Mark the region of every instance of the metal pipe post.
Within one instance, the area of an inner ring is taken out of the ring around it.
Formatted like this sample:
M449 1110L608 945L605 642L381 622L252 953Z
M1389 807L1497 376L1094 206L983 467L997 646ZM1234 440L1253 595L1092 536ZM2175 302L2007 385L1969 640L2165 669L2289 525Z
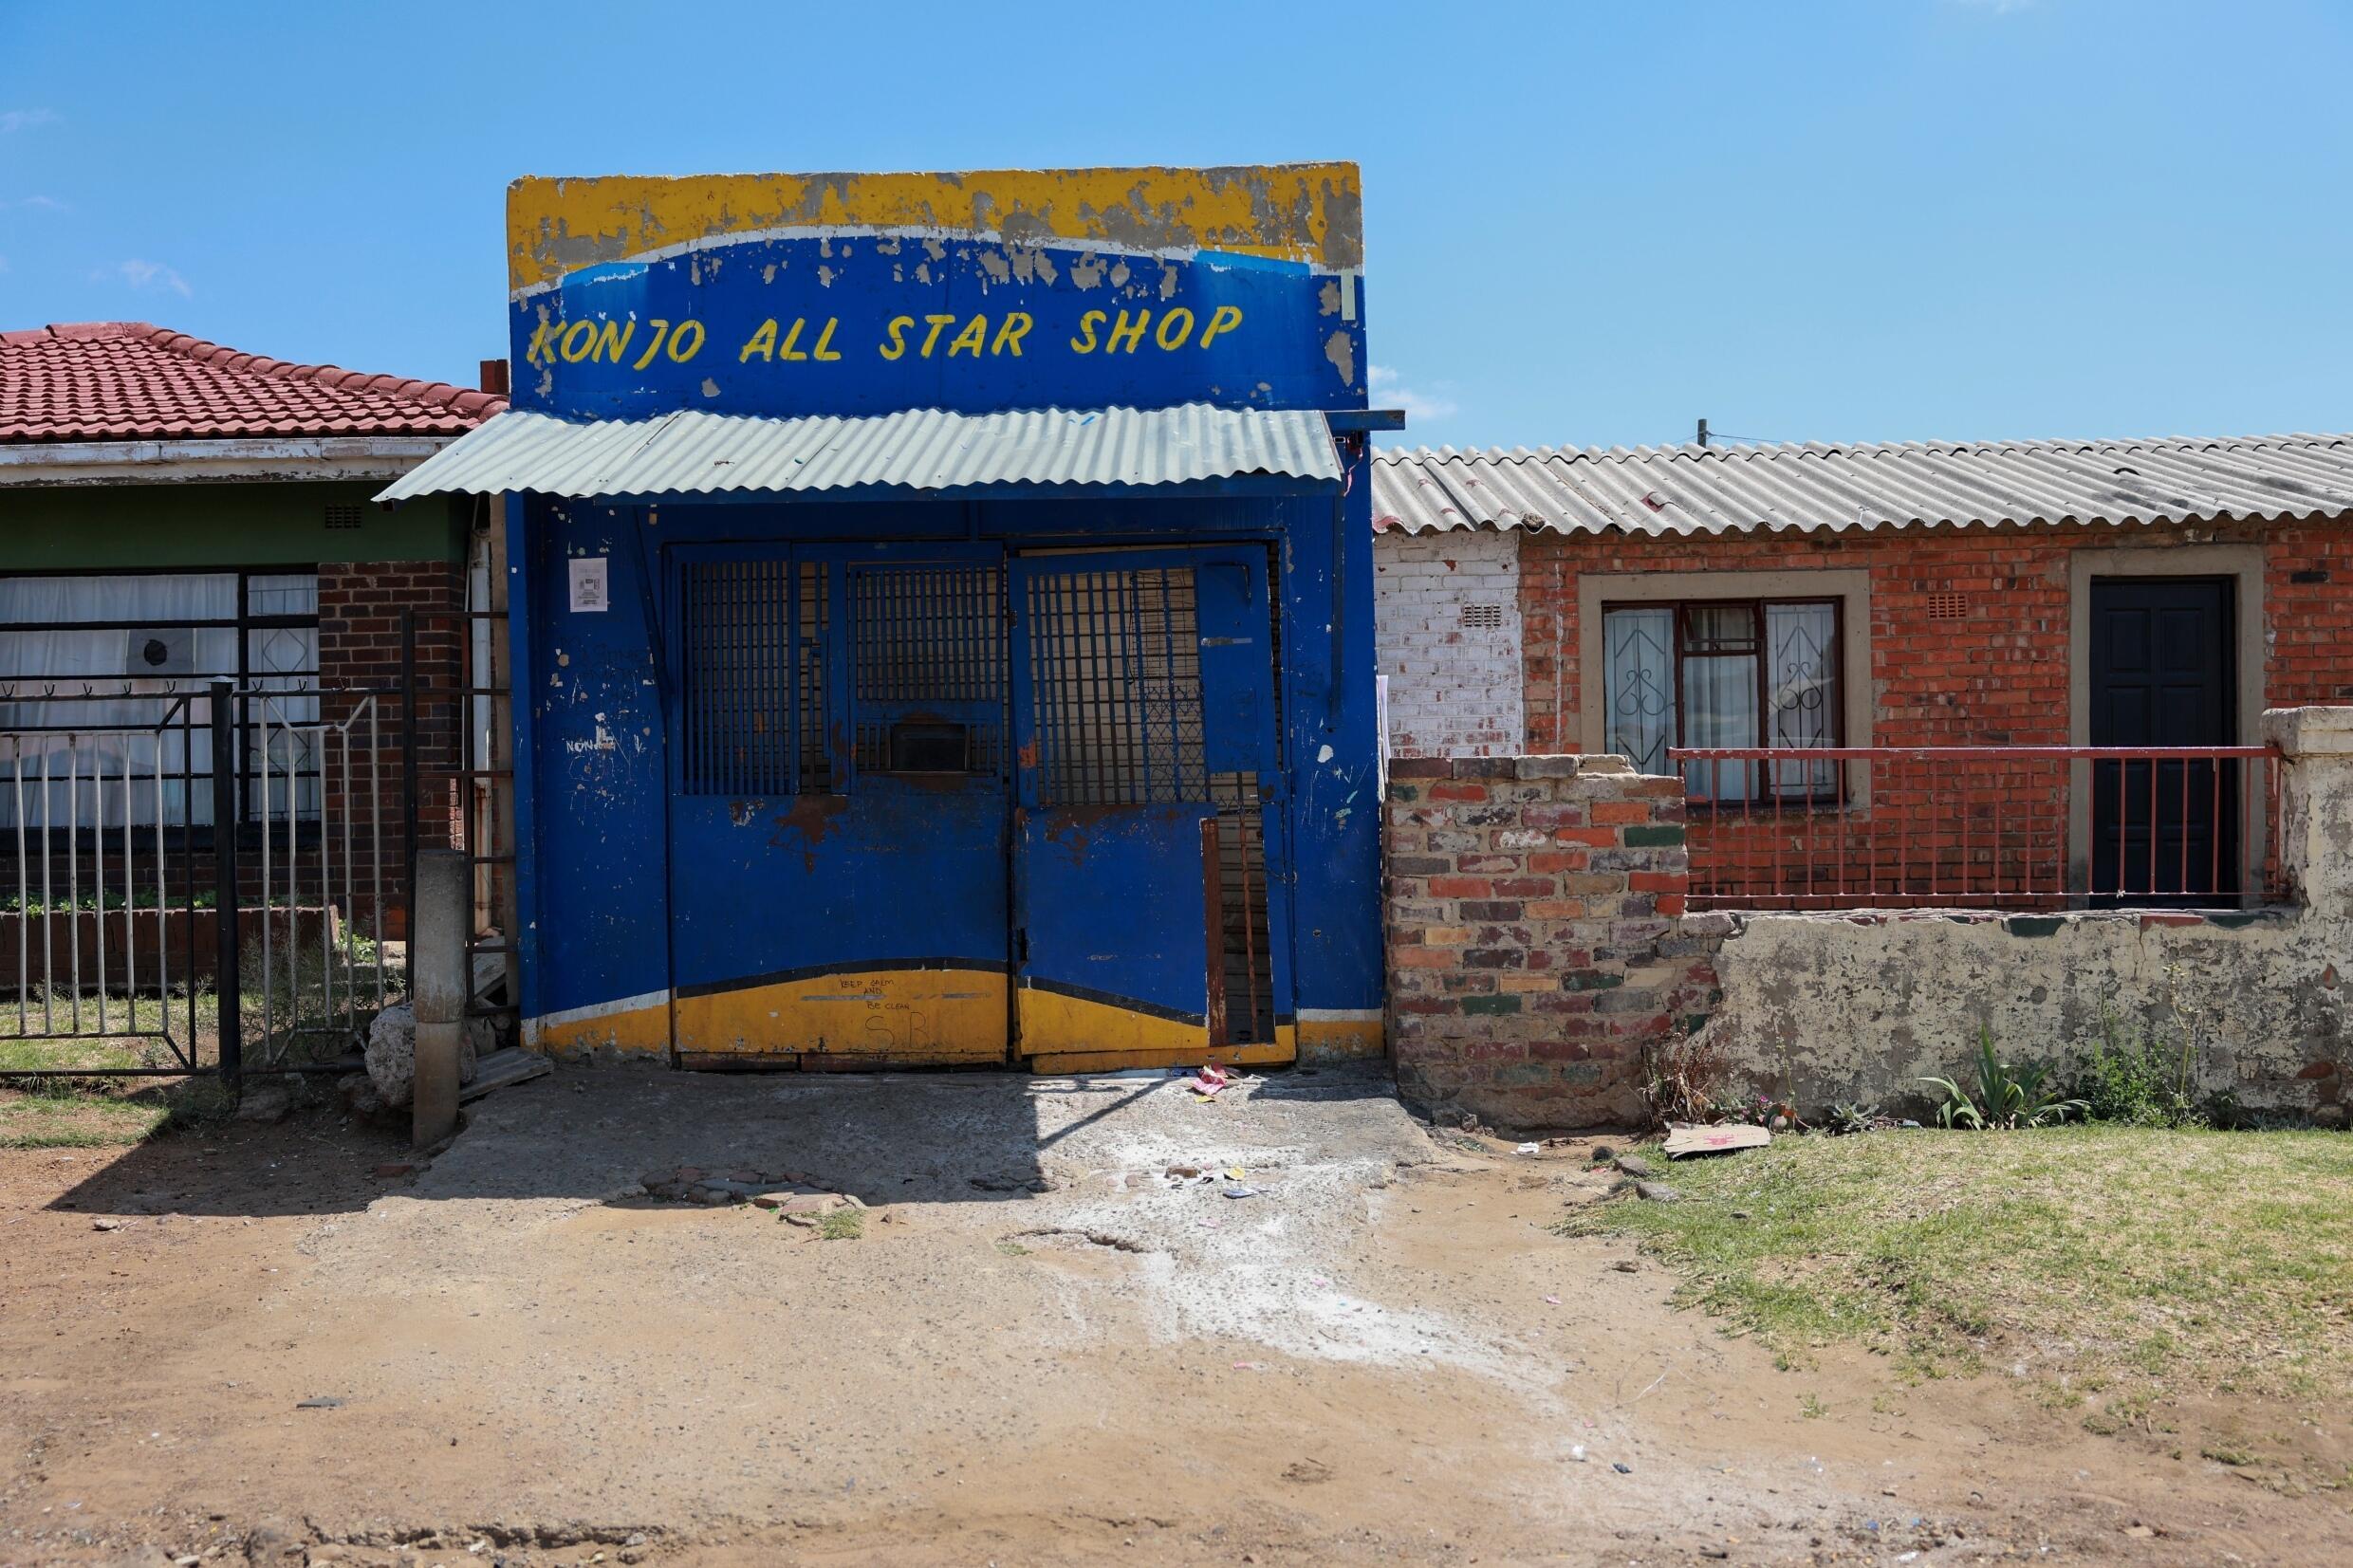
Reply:
M459 1098L460 1041L467 995L465 946L470 903L469 866L464 852L428 848L417 855L411 891L417 920L409 936L413 1007L416 1020L412 1140L420 1148L435 1144L455 1132Z
M232 682L221 677L210 683L213 804L212 824L214 863L215 916L217 943L215 986L218 1064L222 1079L232 1096L241 1093L242 1067L241 1002L239 976L239 899L237 852L237 807Z

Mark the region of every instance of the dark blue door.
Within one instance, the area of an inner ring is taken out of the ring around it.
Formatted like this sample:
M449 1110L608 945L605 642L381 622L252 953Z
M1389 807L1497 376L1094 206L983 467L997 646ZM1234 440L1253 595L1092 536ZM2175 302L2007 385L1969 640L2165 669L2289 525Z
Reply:
M1047 554L1016 558L1010 567L1014 747L1012 839L1016 1052L1043 1069L1219 1061L1272 1061L1290 1059L1287 891L1282 876L1275 632L1265 547L1234 545Z
M2094 579L2090 600L2089 741L2093 746L2175 747L2233 746L2236 725L2232 583L2227 579ZM2105 898L2197 902L2235 893L2238 887L2238 784L2234 763L2190 759L2101 762L2092 767L2093 894Z

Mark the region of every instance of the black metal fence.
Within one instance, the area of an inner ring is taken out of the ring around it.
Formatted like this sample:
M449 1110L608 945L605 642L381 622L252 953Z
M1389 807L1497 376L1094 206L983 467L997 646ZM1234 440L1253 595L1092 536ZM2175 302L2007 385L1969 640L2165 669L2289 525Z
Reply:
M385 914L414 844L416 759L399 692L261 690L220 678L196 693L100 688L0 690L0 1041L15 1057L0 1060L0 1077L220 1075L234 1086L247 1074L349 1070L375 1012L407 992L405 968L391 962ZM160 710L145 723L122 723L122 709Z

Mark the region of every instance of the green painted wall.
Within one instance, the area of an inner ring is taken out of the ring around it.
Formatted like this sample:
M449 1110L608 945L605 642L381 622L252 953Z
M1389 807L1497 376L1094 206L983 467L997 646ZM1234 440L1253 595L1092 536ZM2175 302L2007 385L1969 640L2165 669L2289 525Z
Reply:
M200 483L44 489L0 489L0 572L181 566L307 565L322 562L462 561L469 500L426 497L388 510L371 502L379 482L260 483ZM328 529L324 520L329 504L359 504L360 527Z

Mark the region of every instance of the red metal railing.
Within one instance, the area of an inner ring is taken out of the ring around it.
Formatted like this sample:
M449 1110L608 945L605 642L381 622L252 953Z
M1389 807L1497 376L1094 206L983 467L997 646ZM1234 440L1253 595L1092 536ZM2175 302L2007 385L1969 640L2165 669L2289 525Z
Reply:
M1668 753L1686 779L1691 909L1975 908L2043 910L2090 906L2199 908L2253 906L2282 895L2277 858L2280 754L2266 747L1969 747L1674 748Z

